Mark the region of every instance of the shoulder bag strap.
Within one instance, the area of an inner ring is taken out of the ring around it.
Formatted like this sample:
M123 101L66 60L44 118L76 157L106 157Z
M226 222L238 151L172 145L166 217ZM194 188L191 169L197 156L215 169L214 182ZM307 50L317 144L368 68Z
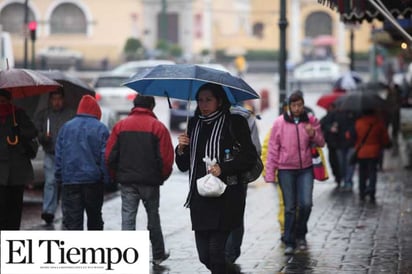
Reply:
M357 153L359 151L362 146L363 146L366 141L368 136L371 131L372 127L373 129L373 124L370 124L367 132L361 141L361 142L357 148L356 149Z

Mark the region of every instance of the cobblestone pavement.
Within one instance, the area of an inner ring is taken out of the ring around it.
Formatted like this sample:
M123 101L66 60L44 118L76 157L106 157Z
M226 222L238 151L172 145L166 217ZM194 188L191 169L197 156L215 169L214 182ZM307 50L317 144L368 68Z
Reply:
M316 182L314 190L314 205L309 222L309 232L307 236L308 250L291 256L283 256L283 247L280 241L280 233L277 221L278 200L274 186L260 182L255 182L249 186L245 219L245 234L242 249L242 254L236 262L243 273L336 273L412 273L412 184L410 179L412 171L403 169L399 159L390 157L388 152L385 159L384 171L379 173L378 178L376 204L359 201L356 183L353 192L342 192L335 190L335 185L332 180L325 182ZM152 269L151 273L209 273L198 260L194 242L194 237L190 226L189 211L182 206L187 190L187 175L177 172L161 189L161 217L166 246L171 252L171 257L160 266ZM106 230L120 230L120 199L117 193L106 199L103 210ZM58 219L53 227L46 227L40 223L27 225L23 229L61 229L61 223ZM146 229L146 215L142 206L138 214L138 229Z

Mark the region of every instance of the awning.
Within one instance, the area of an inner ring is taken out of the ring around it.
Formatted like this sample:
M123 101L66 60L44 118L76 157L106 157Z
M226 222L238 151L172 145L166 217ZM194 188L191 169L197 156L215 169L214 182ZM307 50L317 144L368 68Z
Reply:
M366 19L369 23L373 19L381 20L382 21L386 19L406 38L409 43L412 43L412 38L410 34L406 32L404 28L402 28L396 20L396 18L410 18L412 15L412 0L318 0L318 3L328 6L333 9L336 9L341 15L343 22L360 22Z
M382 21L386 18L379 10L377 10L375 5L368 0L318 0L318 2L333 9L335 9L341 14L343 21L358 22L365 20L369 22L375 19ZM374 2L378 4L382 3L387 10L393 17L397 18L401 17L408 18L412 16L412 0L375 0Z

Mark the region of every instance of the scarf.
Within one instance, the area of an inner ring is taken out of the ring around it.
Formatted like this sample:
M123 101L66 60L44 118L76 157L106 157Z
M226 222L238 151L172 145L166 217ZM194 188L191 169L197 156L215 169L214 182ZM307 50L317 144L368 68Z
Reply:
M208 157L213 160L214 159L218 160L220 155L220 140L224 123L225 121L225 116L223 111L217 111L207 116L198 115L198 119L199 118L191 133L190 140L191 138L190 149L190 168L189 172L190 176L190 192L185 204L188 207L192 193L192 186L193 178L196 173L196 167L195 163L197 151L197 145L198 141L199 133L201 129L204 124L209 124L213 123L213 125L210 137L207 141L205 148L205 157L209 156ZM206 162L205 164L204 162L206 170L207 170Z

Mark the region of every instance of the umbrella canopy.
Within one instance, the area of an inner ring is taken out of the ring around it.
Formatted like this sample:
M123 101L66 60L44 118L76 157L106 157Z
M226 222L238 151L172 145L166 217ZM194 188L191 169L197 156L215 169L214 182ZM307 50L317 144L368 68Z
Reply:
M317 37L312 41L312 42L314 46L332 46L336 44L336 38L330 35L321 35Z
M27 69L7 69L0 71L0 89L5 89L12 93L12 97L15 99L38 95L50 92L59 88L61 85L55 81L35 71Z
M340 97L336 99L335 103L337 104L339 109L342 110L357 112L359 113L365 110L384 110L386 105L386 101L377 94L369 92L358 92L354 93L350 93Z
M337 79L334 85L335 90L336 89L347 90L355 90L359 84L363 81L361 76L357 72L351 71L344 74L344 75Z
M233 104L247 100L259 98L259 95L241 78L234 76L227 72L197 65L179 64L174 65L159 65L149 70L139 73L134 76L127 82L123 84L128 87L135 90L140 94L144 95L163 96L190 101L195 100L197 91L199 87L206 83L213 83L221 85L225 91L229 101Z
M328 93L323 95L318 99L317 104L319 106L326 109L330 109L329 108L337 99L346 94L343 92L331 92L333 93Z
M66 107L74 109L77 109L79 103L83 95L87 95L95 96L95 91L87 84L83 81L76 77L70 76L63 72L59 70L51 70L49 71L35 71L40 74L57 82L60 84L65 96L64 102ZM48 107L49 94L41 94L43 95L33 96L29 98L25 98L18 100L14 100L15 104L20 106L26 110L29 115L33 114L39 111Z

